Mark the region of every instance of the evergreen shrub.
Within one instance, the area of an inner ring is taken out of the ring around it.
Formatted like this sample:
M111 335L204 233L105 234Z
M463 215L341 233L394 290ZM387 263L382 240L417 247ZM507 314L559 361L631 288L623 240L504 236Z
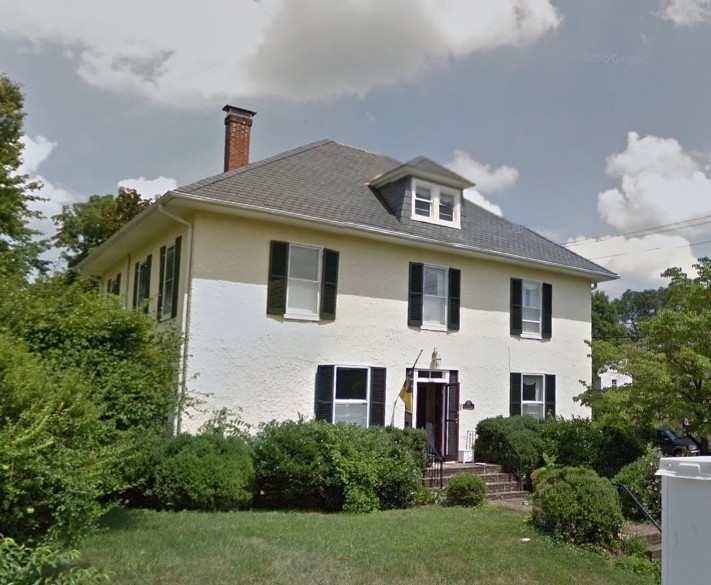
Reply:
M607 547L615 546L623 519L617 493L610 480L601 477L591 470L583 467L564 467L562 468L548 468L536 478L534 485L532 518L534 525L563 541Z
M480 421L476 429L477 435L475 449L477 459L501 464L504 470L515 475L522 480L528 477L533 470L541 466L543 462L544 445L543 440L543 423L529 416L516 416L506 418L499 416Z
M445 489L445 501L448 506L457 506L476 507L480 505L484 502L487 490L487 486L482 478L474 474L461 472L456 474L449 480Z
M614 482L623 484L631 491L653 518L659 519L661 515L661 479L655 475L657 470L659 461L655 455L654 450L650 448L644 455L621 469L613 479ZM621 494L622 512L627 519L645 521L647 519L627 494Z

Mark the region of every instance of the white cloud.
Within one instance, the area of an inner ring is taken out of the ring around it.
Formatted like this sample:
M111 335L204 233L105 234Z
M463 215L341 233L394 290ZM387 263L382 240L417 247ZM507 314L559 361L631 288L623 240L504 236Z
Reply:
M216 0L182 4L179 10L169 10L162 0L128 0L113 4L76 0L69 4L48 0L7 0L0 4L0 32L35 43L58 45L75 63L79 75L92 85L108 90L137 94L164 103L187 107L247 97L276 96L294 99L310 99L345 94L363 94L376 87L416 79L453 58L463 58L474 52L505 46L525 46L558 27L563 19L551 0L350 0L335 2L319 0L266 0L235 2Z
M477 190L487 193L495 191L500 191L513 187L517 181L519 174L517 169L504 165L494 169L489 165L481 163L471 158L469 154L460 150L455 150L454 155L454 159L446 165L451 170L461 175L475 183Z
M464 190L464 197L498 216L502 216L501 208L487 200L482 193L486 193L508 189L515 185L518 178L518 172L515 168L504 165L494 169L489 165L481 163L475 160L467 153L461 150L454 150L454 159L444 166L475 183L475 187Z
M123 180L118 183L118 186L136 190L145 199L164 194L164 193L177 187L177 183L175 179L161 176L155 179L147 179L143 177Z
M620 296L626 289L641 290L667 285L667 281L659 276L669 267L679 267L689 274L695 273L692 267L697 260L688 241L680 236L655 234L638 238L626 238L622 236L609 236L595 241L583 238L575 238L568 241L569 249L607 268L620 275L620 280L600 284L601 288L611 297Z
M679 26L692 26L703 23L711 23L711 0L662 0L661 5L663 17L668 20Z
M627 232L689 220L711 214L711 180L694 158L684 151L678 141L651 136L640 138L636 132L629 132L627 148L623 152L612 155L607 162L607 173L620 179L620 186L600 193L598 199L598 213L608 224L623 232ZM704 235L711 236L711 223L686 228L676 232L692 239Z
M37 136L33 138L28 136L23 136L19 139L23 145L22 158L22 162L17 171L19 175L31 175L37 172L39 167L49 156L57 144L42 136Z

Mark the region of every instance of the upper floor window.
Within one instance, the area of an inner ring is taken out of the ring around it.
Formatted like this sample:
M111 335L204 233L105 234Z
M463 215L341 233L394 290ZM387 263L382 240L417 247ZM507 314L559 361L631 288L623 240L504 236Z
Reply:
M413 179L412 194L412 219L460 228L460 214L461 192L442 186L417 179Z
M119 295L121 287L121 273L117 273L114 277L107 280L106 288L106 292L109 294Z
M331 320L335 319L338 272L339 252L307 245L271 241L269 276L267 296L267 313L292 318L310 320L322 319Z
M134 284L133 307L139 307L143 305L146 312L149 309L146 302L150 296L150 283L152 259L152 255L148 255L144 260L136 262L134 273Z
M519 335L523 337L528 337L548 339L552 336L552 285L540 282L520 279L511 279L511 298L510 329L511 335Z
M458 269L415 263L410 263L408 306L408 325L431 329L448 330L458 330L460 323L460 303L461 273Z
M175 317L177 315L179 274L181 245L181 237L178 237L171 245L161 247L160 252L160 269L158 307L158 315L161 320Z

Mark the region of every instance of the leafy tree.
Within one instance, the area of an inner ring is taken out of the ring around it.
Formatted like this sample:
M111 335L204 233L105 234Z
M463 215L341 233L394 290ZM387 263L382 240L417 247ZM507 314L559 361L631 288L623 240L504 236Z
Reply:
M43 243L32 241L36 233L27 227L26 220L38 214L29 209L30 202L38 198L31 193L40 186L36 183L28 182L26 177L18 174L18 170L22 161L23 145L21 141L25 114L23 108L23 96L18 86L6 77L0 74L0 275L5 276L16 274L26 275L33 269L43 269L44 265L39 259L39 255L44 248Z
M109 195L93 195L86 201L63 206L62 212L52 217L58 229L54 239L56 247L66 248L62 253L62 258L67 261L69 267L74 266L87 256L92 249L101 244L139 213L150 205L152 201L143 199L136 190L119 187L116 197Z
M617 312L615 306L603 291L593 291L591 305L592 327L592 339L607 339L612 341L623 338L627 336L627 328L619 321Z
M612 302L617 312L619 321L625 325L629 331L630 336L637 339L642 333L640 328L640 324L654 316L662 309L668 307L669 303L667 290L664 286L657 289L649 289L641 291L634 291L629 289L622 294L620 298L613 301Z
M606 365L632 377L632 384L617 389L600 391L590 388L578 398L593 409L594 416L623 418L636 425L651 425L667 421L686 424L688 430L703 440L711 433L711 310L711 258L701 258L695 266L698 276L690 277L678 268L669 268L662 276L672 279L666 291L668 305L636 323L641 334L637 342L628 346L616 347L604 342L593 342L593 352L599 365Z

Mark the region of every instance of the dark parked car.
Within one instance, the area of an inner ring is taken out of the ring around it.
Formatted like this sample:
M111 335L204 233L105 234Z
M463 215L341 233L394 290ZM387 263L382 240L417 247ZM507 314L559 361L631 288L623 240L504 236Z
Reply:
M695 456L700 454L700 449L694 440L689 437L677 435L675 432L669 429L655 429L653 442L656 448L660 449L664 456Z

